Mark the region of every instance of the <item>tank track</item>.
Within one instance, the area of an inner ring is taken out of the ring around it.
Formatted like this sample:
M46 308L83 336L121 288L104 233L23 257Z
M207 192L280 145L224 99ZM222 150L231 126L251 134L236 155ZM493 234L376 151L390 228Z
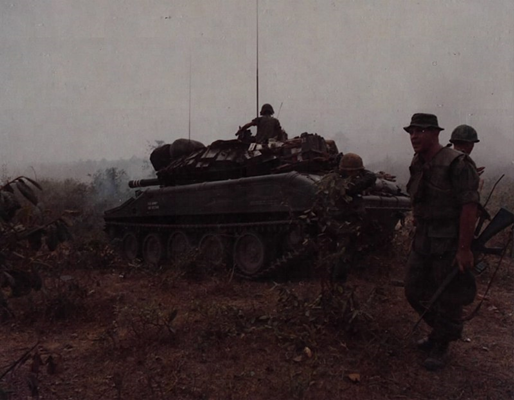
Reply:
M307 257L312 254L314 249L312 245L306 245L308 246L302 245L302 249L287 252L281 256L270 263L270 265L260 271L256 274L249 276L236 269L235 275L241 278L245 279L254 280L268 277L272 276L289 269L295 264L303 260Z
M218 232L235 237L245 231L250 231L262 234L275 234L286 233L291 225L298 224L293 220L278 220L274 221L253 222L245 223L211 224L160 224L142 223L108 222L107 227L113 226L127 229L160 232L171 232L174 230L184 230L190 232L196 232L200 231L211 232ZM268 277L276 274L285 271L308 256L315 250L311 240L308 240L306 244L302 244L300 248L287 251L278 257L274 259L266 266L255 274L247 275L235 267L234 274L240 278L252 280Z

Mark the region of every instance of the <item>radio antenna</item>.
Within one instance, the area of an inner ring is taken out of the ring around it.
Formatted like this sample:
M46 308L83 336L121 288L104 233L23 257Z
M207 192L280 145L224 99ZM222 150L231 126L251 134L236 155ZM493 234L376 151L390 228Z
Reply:
M191 59L192 57L190 52L189 63L189 113L188 132L188 139L191 140L191 85L192 77L191 79L192 73L192 66Z
M258 118L259 114L259 20L258 16L259 12L259 7L258 0L256 0L256 115Z
M275 118L279 118L281 109L283 104L283 102L281 102L278 112L277 117Z

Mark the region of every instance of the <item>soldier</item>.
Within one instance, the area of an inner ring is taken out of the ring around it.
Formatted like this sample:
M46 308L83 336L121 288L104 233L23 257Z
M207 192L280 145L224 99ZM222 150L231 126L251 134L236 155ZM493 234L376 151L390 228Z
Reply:
M341 159L339 166L339 172L343 178L350 178L349 186L346 191L347 195L354 196L360 194L373 186L376 180L376 175L372 172L364 168L363 161L359 155L352 153L346 153Z
M336 251L342 253L333 266L332 273L332 280L337 281L346 281L347 271L349 267L349 263L354 259L360 232L362 215L364 212L361 202L352 200L350 204L343 204L341 208L346 211L343 213L342 218L347 231L340 237L334 237L333 242L335 243ZM346 181L345 194L354 199L358 196L363 194L375 184L376 179L376 175L372 172L364 168L362 157L354 153L345 153L341 159L339 165L339 175ZM344 252L340 250L344 248Z
M237 136L252 126L257 126L257 132L255 138L255 143L267 143L270 138L273 138L277 140L282 140L284 133L282 130L279 120L273 117L274 111L272 105L265 103L261 108L260 114L261 116L254 119L240 128L236 135Z
M479 143L478 136L476 131L473 127L464 124L460 125L454 129L451 135L450 142L453 146L454 149L462 152L468 155L470 155L474 147L474 143Z
M413 115L410 125L404 128L410 135L411 143L415 152L410 168L411 175L407 187L411 199L415 224L415 232L408 262L408 269L405 286L406 297L410 304L423 318L432 329L430 335L417 343L417 347L430 353L423 366L430 371L444 367L446 353L450 342L460 338L463 329L462 314L463 306L471 303L476 295L476 288L474 278L470 270L474 262L471 247L476 220L479 199L478 188L479 178L474 164L468 155L447 147L443 147L439 142L439 134L442 130L435 115L419 113ZM445 279L456 267L460 271L430 307L429 301Z
M474 148L474 144L479 142L477 131L472 127L464 124L460 125L454 129L451 135L450 142L453 146L454 149L462 152L468 155L470 155ZM476 168L480 176L483 173L484 167Z

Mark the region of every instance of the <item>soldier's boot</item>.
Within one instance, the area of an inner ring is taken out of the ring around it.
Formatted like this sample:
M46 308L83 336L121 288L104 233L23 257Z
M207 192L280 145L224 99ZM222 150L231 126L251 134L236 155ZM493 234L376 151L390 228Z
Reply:
M448 349L448 342L434 342L431 350L429 355L423 364L426 369L430 371L435 371L443 368L446 364L446 357Z

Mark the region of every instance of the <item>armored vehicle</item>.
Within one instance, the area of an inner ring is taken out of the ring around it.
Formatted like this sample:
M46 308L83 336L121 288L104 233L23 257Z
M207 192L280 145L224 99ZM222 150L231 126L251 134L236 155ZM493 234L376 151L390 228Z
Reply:
M298 137L280 142L271 140L265 144L254 143L248 136L235 140L217 141L206 147L197 142L194 146L183 146L188 139L180 139L167 147L156 149L150 158L157 171L157 178L129 182L129 186L137 189L134 196L118 207L105 211L106 230L110 237L120 239L123 255L130 260L141 258L146 262L156 264L163 262L175 263L193 253L213 267L232 266L243 276L251 278L261 277L279 269L292 268L316 248L311 245L319 233L305 215L320 195L319 184L327 174L336 169L341 156L335 143L316 134L305 133ZM391 233L404 212L409 209L409 199L396 185L378 179L374 189L352 200L364 210L363 221L369 232Z

